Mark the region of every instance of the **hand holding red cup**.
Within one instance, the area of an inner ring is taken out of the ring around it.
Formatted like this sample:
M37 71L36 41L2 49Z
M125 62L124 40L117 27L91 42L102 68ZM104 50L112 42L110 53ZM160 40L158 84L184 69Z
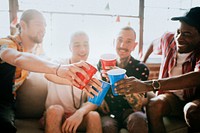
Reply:
M100 59L102 67L102 70L109 70L114 67L116 66L116 60L117 58L115 54L104 54L102 55L101 55Z
M88 74L89 78L90 79L86 79L81 73L77 72L76 74L85 84L85 86L81 85L77 87L82 90L89 82L93 76L97 71L97 69L93 66L87 62L87 64L88 64L90 68L88 69L84 68L86 67L80 67Z

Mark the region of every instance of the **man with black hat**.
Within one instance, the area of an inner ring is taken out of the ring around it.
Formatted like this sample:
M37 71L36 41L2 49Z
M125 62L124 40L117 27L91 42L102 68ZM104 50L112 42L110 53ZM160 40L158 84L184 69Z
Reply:
M199 127L200 117L200 7L195 7L190 9L184 16L178 17L173 17L172 20L179 20L180 26L175 34L171 33L166 33L160 38L159 45L158 49L162 55L162 61L161 65L159 78L158 80L140 81L133 77L127 78L118 82L117 84L116 91L121 94L139 93L144 92L152 91L157 92L158 95L150 100L147 106L147 115L149 126L150 132L155 133L164 133L166 132L162 117L171 115L174 116L179 116L182 118L184 118L191 132L196 131L194 132L200 131L200 125Z

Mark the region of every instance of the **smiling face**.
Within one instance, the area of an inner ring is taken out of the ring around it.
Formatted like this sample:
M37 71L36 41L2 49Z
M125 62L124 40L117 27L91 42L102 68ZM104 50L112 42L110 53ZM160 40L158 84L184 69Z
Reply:
M76 62L83 60L86 61L88 57L89 53L89 40L88 36L84 33L80 32L81 33L77 33L72 36L70 45L70 49L72 53L72 59Z
M176 35L175 36L176 43L177 45L177 49L179 53L188 53L194 50L199 47L200 47L200 34L196 28L185 23L186 22L181 21L180 26L180 27L177 31Z
M117 37L116 42L116 51L120 59L121 59L129 57L131 53L134 49L137 44L135 41L136 37L135 32L133 30L129 29L125 29L121 30Z

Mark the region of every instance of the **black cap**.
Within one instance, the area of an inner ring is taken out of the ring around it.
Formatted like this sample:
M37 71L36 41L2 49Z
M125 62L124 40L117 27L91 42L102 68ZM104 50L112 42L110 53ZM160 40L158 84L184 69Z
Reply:
M179 20L184 22L191 26L192 26L196 27L199 31L200 29L200 7L193 7L195 8L191 8L189 12L187 12L184 16L176 17L171 18L171 20L175 20L173 21Z

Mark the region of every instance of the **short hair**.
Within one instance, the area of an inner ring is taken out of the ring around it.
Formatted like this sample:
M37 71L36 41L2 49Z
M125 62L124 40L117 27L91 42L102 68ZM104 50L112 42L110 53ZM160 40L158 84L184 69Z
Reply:
M130 26L126 26L122 28L121 29L120 31L126 30L130 30L133 31L133 32L135 36L136 39L136 34L135 30L131 27Z
M44 17L40 11L33 9L29 9L25 11L24 11L20 19L20 21L26 21L24 22L28 23L30 23L28 22L36 17L40 16L40 17L44 18Z
M70 46L72 43L72 41L74 37L79 35L83 35L87 36L88 40L89 38L89 36L85 33L87 32L82 31L78 31L76 32L75 32L71 35L70 40Z

